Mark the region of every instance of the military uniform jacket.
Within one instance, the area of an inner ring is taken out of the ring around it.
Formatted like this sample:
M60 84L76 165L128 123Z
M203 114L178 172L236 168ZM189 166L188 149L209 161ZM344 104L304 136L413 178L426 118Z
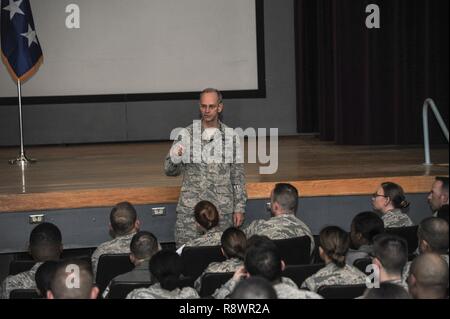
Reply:
M214 227L205 233L205 234L198 238L194 239L190 241L185 245L188 247L211 246L217 246L221 244L221 237L223 232L217 227Z
M311 253L314 249L314 239L311 231L309 227L293 214L284 214L272 217L268 220L255 220L248 226L244 230L248 239L253 235L264 235L268 237L273 240L283 239L287 239L297 237L308 236L311 240Z
M28 271L23 272L16 275L6 277L1 286L0 290L0 295L2 299L9 299L10 291L17 289L29 289L36 288L35 278L35 274L42 262L38 262Z
M395 209L393 210L388 212L382 215L381 217L384 223L385 228L405 227L412 226L414 225L409 216L405 214L399 209Z
M135 235L135 232L127 235L117 237L110 241L100 244L94 252L91 258L94 277L95 278L97 271L98 262L101 255L106 254L115 254L130 253L130 245L132 237Z
M198 299L200 298L196 290L190 287L186 287L181 289L177 288L171 291L161 288L160 284L156 283L148 288L144 288L136 289L131 292L127 295L126 299Z
M365 284L367 276L356 268L352 266L346 265L342 268L340 268L333 263L330 263L313 275L306 279L302 285L302 288L306 288L312 291L316 292L321 286L338 285L350 285Z
M238 150L239 146L239 138L236 134L231 135L225 133L234 131L219 121L219 129L214 136L213 141L206 141L202 140L196 143L192 140L194 132L203 132L201 121L194 121L194 124L186 128L176 141L174 141L174 147L178 142L183 144L183 139L189 140L189 152L184 151L183 160L178 163L173 162L169 153L166 157L164 167L166 175L173 176L183 175L183 179L178 204L176 209L178 214L192 214L195 205L202 200L207 200L213 203L217 208L220 214L231 214L234 212L245 212L247 196L245 185L245 177L243 161ZM212 158L208 155L213 146L221 144L222 146L222 155L218 163L212 162Z

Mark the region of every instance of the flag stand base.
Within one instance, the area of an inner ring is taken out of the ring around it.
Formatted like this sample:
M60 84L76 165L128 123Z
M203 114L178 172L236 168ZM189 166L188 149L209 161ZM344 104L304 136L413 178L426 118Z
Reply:
M15 159L10 160L8 161L10 165L13 165L26 166L30 164L36 163L38 161L35 159L27 158L27 156L23 153L22 153Z

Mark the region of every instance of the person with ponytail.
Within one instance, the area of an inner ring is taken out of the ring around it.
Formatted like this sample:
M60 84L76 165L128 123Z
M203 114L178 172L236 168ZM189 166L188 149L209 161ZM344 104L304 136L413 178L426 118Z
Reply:
M236 227L230 227L224 231L221 237L221 251L226 260L222 262L211 262L199 278L195 282L194 286L198 292L201 288L201 281L203 277L206 273L216 273L235 272L239 267L243 266L247 244L247 240L244 232Z
M181 257L175 252L165 250L161 250L152 257L149 262L149 268L152 278L155 278L156 283L147 288L135 289L127 295L126 299L196 299L200 298L197 292L192 287L186 287L182 288L181 275L183 268Z
M319 251L321 259L325 262L325 267L320 270L316 273L305 280L301 287L309 290L315 292L322 286L337 285L349 285L364 284L366 279L366 275L353 266L346 264L346 259L345 257L349 248L350 240L348 233L336 226L330 226L323 229L320 233L320 242Z
M404 213L404 210L410 205L406 200L404 192L400 185L390 182L384 182L379 186L377 190L372 196L372 205L375 210L381 213L381 217L384 223L385 228L406 227L414 225L409 216Z
M220 245L221 235L222 237L222 231L219 226L219 213L215 205L210 202L205 200L206 201L199 201L194 208L194 217L196 222L198 233L201 234L200 237L191 240L184 245L188 247L211 246L215 246Z

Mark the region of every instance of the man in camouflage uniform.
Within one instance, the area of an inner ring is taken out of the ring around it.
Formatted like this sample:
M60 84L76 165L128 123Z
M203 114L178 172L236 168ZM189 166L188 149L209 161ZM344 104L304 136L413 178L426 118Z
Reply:
M314 239L311 231L308 226L295 216L298 206L298 191L294 186L284 183L278 183L272 191L271 196L271 207L272 217L268 220L258 220L254 221L244 229L248 239L253 235L264 235L273 240L293 238L296 237L308 236L311 241L311 253L314 249Z
M446 261L447 265L449 264L449 256L448 252L449 246L449 225L444 219L435 217L430 217L425 219L419 224L418 233L418 243L419 241L418 249L420 254L429 253L435 253L440 255L442 259ZM407 280L412 262L411 261L406 264L404 268L402 277L404 282Z
M449 177L444 177L438 176L432 184L432 188L427 198L430 207L433 212L433 216L442 218L449 222Z
M194 124L182 130L175 141L165 160L164 168L167 176L177 176L183 173L183 180L177 208L177 215L175 229L175 240L178 247L199 236L193 214L194 207L200 200L208 200L216 206L220 214L220 229L224 230L232 225L239 226L243 223L247 196L245 186L245 178L243 161L239 151L239 138L233 131L220 121L219 117L223 109L222 95L217 89L204 89L200 95L200 103L201 121L194 121Z
M279 299L322 299L321 296L313 292L298 289L298 286L290 279L281 276L284 267L284 263L281 258L277 248L272 241L267 243L261 243L255 246L249 248L245 258L245 266L239 268L228 282L214 292L213 297L217 299L224 299L232 293L239 282L247 277L255 276L259 276L271 282L276 292Z
M0 288L0 295L2 299L8 299L11 291L17 289L29 289L36 288L35 277L36 271L43 262L51 260L58 260L63 249L61 232L56 226L50 223L42 223L35 227L30 234L29 245L29 250L33 258L37 263L28 271L23 272L16 275L8 276L3 282Z
M91 256L94 278L96 277L98 262L101 255L106 254L113 254L130 253L130 245L132 238L139 229L140 225L140 222L137 218L137 214L135 208L129 202L123 202L116 205L112 210L110 214L110 232L114 238L113 240L100 244Z

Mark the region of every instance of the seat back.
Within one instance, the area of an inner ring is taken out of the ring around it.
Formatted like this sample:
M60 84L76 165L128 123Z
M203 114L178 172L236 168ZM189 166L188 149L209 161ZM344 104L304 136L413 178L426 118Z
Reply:
M9 275L16 275L22 272L24 272L30 270L36 263L36 261L32 260L12 260L9 265Z
M407 241L408 247L408 255L412 255L416 250L418 247L418 238L417 234L418 226L416 225L417 226L402 227L390 228L386 228L386 233L396 235L403 238Z
M353 299L362 296L364 292L367 287L364 283L359 285L339 285L323 286L318 289L317 293L326 299Z
M128 294L132 291L136 289L149 287L152 283L150 282L114 282L114 280L111 284L109 289L110 289L108 294L107 299L125 299Z
M296 283L299 288L307 278L314 274L326 265L322 263L323 264L294 265L290 265L286 266L286 267L282 274L283 277L287 277L291 279Z
M129 254L104 254L99 257L96 278L96 284L102 293L111 280L117 276L128 272L134 269L134 266L131 262L129 258Z
M225 261L225 257L223 255L221 251L220 246L206 246L204 247L185 247L182 252L181 256L183 264L183 274L188 277L194 278L194 280L199 277L211 262L220 262Z
M43 299L43 297L39 296L39 295L36 290L37 289L15 289L10 292L10 299Z
M369 257L365 258L361 258L354 261L353 266L360 270L362 272L366 274L367 275L369 275L373 272L369 271L366 271L368 265L372 264L372 259Z
M215 291L215 290L219 288L224 284L230 279L231 279L234 273L232 272L229 272L225 273L205 273L203 277L202 278L201 284L200 297L207 297L212 295Z
M282 258L287 265L293 265L310 264L311 253L310 251L311 247L311 239L307 236L300 237L290 238L288 239L274 240L274 242L278 248Z

